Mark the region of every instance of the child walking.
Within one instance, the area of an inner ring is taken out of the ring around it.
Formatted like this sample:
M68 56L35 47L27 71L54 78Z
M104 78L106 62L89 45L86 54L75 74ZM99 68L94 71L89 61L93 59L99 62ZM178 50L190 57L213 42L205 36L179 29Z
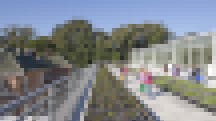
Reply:
M141 69L140 74L140 82L141 80L140 87L140 91L146 94L147 94L150 99L155 99L158 94L158 92L153 92L153 86L152 73L145 70L146 69Z

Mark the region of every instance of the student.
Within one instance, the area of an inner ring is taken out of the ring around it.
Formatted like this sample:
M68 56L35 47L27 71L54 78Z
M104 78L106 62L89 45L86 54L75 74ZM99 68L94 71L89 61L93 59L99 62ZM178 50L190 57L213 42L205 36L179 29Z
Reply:
M167 76L168 76L168 64L164 64L164 75Z
M176 68L174 64L172 67L172 75L173 77L176 76Z
M176 76L180 76L180 65L176 65Z
M201 84L204 79L204 76L201 75L200 68L196 68L196 82L197 84Z
M141 82L140 87L140 91L146 94L150 97L154 98L156 96L152 91L152 73L145 70L146 69L141 69L140 74L140 80Z
M193 80L192 74L193 70L192 66L189 66L188 69L188 80Z
M126 75L127 77L128 72L128 68L126 67L122 67L124 66L120 67L120 80L125 80Z
M172 69L172 76L176 77L174 76L180 76L180 66L177 64L175 64Z

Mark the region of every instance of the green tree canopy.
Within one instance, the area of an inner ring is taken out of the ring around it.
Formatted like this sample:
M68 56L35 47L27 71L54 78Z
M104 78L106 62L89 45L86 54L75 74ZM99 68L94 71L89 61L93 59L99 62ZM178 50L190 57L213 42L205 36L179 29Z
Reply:
M14 25L9 28L4 28L4 32L6 37L7 37L8 45L10 47L18 48L22 48L26 47L29 43L28 43L29 41L27 40L32 40L32 37L35 36L35 32L33 28L29 27L30 28L24 28L18 27L15 25Z
M69 60L69 62L76 64L81 67L81 66L92 63L93 58L95 58L95 40L93 39L92 32L92 24L88 23L88 21L84 20L73 20L69 21L61 27L58 27L54 30L52 38L53 43L55 44L57 49L59 50L62 55L64 55L67 60Z
M113 61L128 60L128 52L132 51L132 48L144 48L151 47L152 44L160 44L167 43L168 38L169 34L168 29L161 24L151 24L147 23L143 24L129 24L125 27L115 28L110 35L106 32L100 31L93 31L92 24L85 20L70 20L66 23L61 25L57 25L53 30L52 36L35 36L35 30L31 28L22 28L14 26L8 28L4 28L5 36L1 36L0 40L7 40L8 47L13 48L31 48L35 49L37 55L44 56L48 55L53 55L57 54L62 56L71 63L75 64L79 67L83 67L89 64L94 63L97 61ZM37 40L32 40L34 36Z
M168 38L169 34L168 29L163 26L164 25L158 24L128 24L127 27L116 28L112 33L112 44L114 47L115 52L113 53L119 53L120 58L123 60L127 60L128 58L128 52L132 50L132 48L146 48L151 47L152 44L163 44L167 43Z

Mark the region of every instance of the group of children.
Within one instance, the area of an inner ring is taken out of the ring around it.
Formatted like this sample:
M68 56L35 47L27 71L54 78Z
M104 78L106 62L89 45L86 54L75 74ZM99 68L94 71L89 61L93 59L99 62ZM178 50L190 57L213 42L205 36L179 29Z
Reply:
M140 92L147 95L151 98L154 98L155 100L155 97L162 94L160 91L154 91L155 88L156 90L156 86L153 82L152 76L153 78L152 72L150 72L146 69L144 68L140 68L138 72L136 70L135 72L137 76L138 79L133 81L139 81ZM193 80L200 84L204 78L201 74L201 69L193 66L190 67L188 67L187 72L188 73L187 80ZM172 64L171 68L168 64L165 64L164 67L164 72L166 73L171 72L171 75L166 75L169 76L177 76L181 77L182 75L180 73L181 70L180 65L176 64ZM125 80L125 77L129 76L128 73L130 73L128 68L124 66L123 65L120 69L120 76L121 80Z
M169 68L167 63L166 65L165 63L164 68L164 72L167 73L169 72L167 71L171 71L171 75L167 75L169 76L173 76L184 77L181 79L189 80L191 81L192 80L196 81L194 82L198 84L202 83L202 82L204 79L204 77L202 73L201 72L202 70L198 67L197 67L194 65L193 64L187 67L187 69L185 70L187 74L185 75L181 74L181 70L182 72L180 65L176 64L168 64L171 65Z
M158 96L160 92L155 92L154 93L153 88L155 88L155 85L153 83L152 74L153 73L146 70L143 67L138 73L138 79L133 81L139 81L140 83L139 82L140 86L139 84L140 90L140 92L148 95L149 98L153 99L157 98L155 97ZM120 71L120 76L121 80L124 79L122 80L126 79L122 77L128 76L129 75L127 74L131 72L128 72L128 68L126 67L121 67L120 69L121 73Z

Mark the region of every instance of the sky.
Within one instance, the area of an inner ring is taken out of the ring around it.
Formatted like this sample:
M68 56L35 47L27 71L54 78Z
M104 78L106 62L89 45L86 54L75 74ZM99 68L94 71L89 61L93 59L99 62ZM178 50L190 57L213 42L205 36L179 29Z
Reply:
M6 27L11 24L17 24L23 26L31 26L36 29L37 35L51 35L52 29L56 27L56 24L64 24L66 20L79 19L85 19L92 23L94 28L102 28L101 31L111 32L115 28L121 27L122 24L141 24L147 21L158 23L158 22L162 23L172 32L176 32L177 35L182 35L186 32L209 32L215 30L216 26L216 1L214 0L149 0L2 0L0 6L0 27Z

